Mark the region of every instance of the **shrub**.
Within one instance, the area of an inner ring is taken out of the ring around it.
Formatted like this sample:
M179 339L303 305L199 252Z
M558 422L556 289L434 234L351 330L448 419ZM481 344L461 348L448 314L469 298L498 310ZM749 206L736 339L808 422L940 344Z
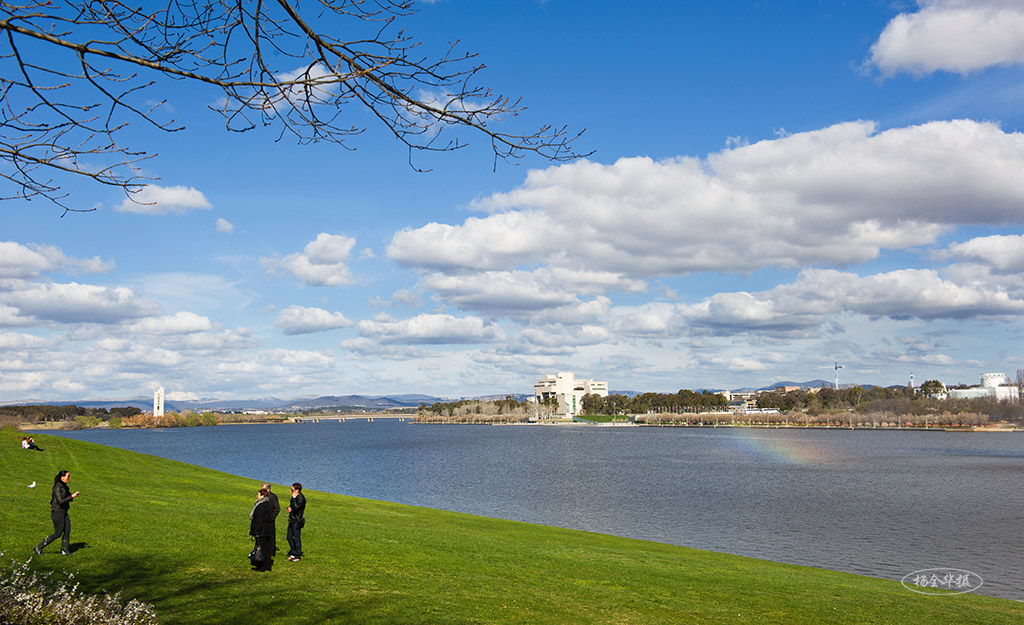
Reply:
M152 605L133 600L123 604L119 594L89 595L78 591L78 583L72 583L73 575L67 574L67 580L59 580L49 573L37 573L30 570L27 563L12 560L10 569L0 570L0 623L14 625L154 625L158 622Z

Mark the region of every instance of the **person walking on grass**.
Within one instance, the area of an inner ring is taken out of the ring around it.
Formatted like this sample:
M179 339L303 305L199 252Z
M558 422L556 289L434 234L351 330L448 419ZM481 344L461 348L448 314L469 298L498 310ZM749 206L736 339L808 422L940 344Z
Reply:
M68 511L71 501L79 496L79 491L72 493L67 485L70 475L68 470L60 470L55 477L51 497L51 518L54 528L54 533L44 538L42 542L33 549L36 554L41 555L43 549L57 538L61 536L61 555L71 555L69 537L70 539L70 520Z
M259 489L258 496L250 515L250 535L255 538L256 545L262 553L262 559L253 562L256 571L270 571L272 567L276 534L273 506L269 497L270 491L264 487Z
M288 519L288 527L286 536L290 548L288 556L288 560L294 562L300 561L302 555L301 538L301 530L304 526L304 511L306 504L306 500L302 492L302 484L297 482L292 485L290 504L287 509L289 514Z

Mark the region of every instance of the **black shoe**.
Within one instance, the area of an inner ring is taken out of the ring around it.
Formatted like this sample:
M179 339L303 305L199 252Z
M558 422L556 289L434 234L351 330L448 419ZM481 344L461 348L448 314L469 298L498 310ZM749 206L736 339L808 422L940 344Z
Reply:
M70 556L72 552L63 550L61 552L61 555L68 556Z
M42 555L42 549L39 547L37 546L33 548L34 553L38 555Z

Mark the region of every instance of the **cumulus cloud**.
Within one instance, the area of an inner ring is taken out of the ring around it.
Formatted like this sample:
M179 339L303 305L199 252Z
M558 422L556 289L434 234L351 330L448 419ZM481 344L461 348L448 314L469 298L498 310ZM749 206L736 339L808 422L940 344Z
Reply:
M128 325L126 329L133 333L158 335L187 334L199 332L207 332L213 329L213 324L207 317L186 311L182 311L169 316L153 317L134 322Z
M389 344L472 344L493 342L503 340L505 336L501 328L476 317L465 317L459 318L446 314L422 314L409 319L397 320L386 318L360 321L357 326L361 336Z
M528 314L539 309L559 307L577 302L576 296L563 288L552 288L545 282L535 279L535 275L527 272L485 272L475 275L459 275L451 276L438 273L428 275L422 281L423 287L434 291L460 309L484 311L494 314L506 314L511 315Z
M282 269L311 286L335 286L351 284L353 280L347 263L357 240L348 236L320 233L315 240L306 245L302 253L290 254L282 259L260 258L261 266L272 273Z
M852 312L872 318L915 319L928 320L1012 316L1024 313L1024 294L1012 295L997 284L974 281L962 283L943 278L935 269L908 269L867 276L833 270L808 269L801 272L797 280L760 293L737 292L716 294L694 305L679 305L677 312L690 330L723 335L746 333L782 336L818 329L830 318L841 313Z
M216 222L216 231L219 233L228 234L232 233L234 229L234 225L226 220L222 218L218 218Z
M753 271L767 267L793 268L810 264L856 264L876 258L882 249L902 249L929 244L955 224L1000 224L1020 222L1024 183L1018 173L1024 166L1024 134L1004 132L995 124L956 120L881 131L871 121L852 122L724 150L703 160L687 157L658 161L647 158L624 158L610 165L583 161L530 172L521 187L478 201L477 208L492 212L488 217L471 217L460 225L430 224L396 233L387 249L389 256L403 265L456 276L487 271L514 271L539 265L551 272L585 267L601 276L620 276L606 285L591 278L591 290L611 289L636 290L641 285L624 281L708 271Z
M318 308L309 308L293 305L281 312L275 321L275 325L288 335L294 335L318 332L351 326L352 322L339 312L334 313Z
M674 304L654 302L639 306L621 306L614 308L611 312L608 323L617 335L632 337L667 337L678 333L679 328Z
M38 319L67 323L116 323L126 320L152 316L159 312L156 305L143 299L135 292L125 287L106 287L72 282L64 284L31 284L20 290L2 295L0 299L5 303L16 308L21 315L32 316Z
M575 348L582 346L603 344L614 341L611 332L605 327L597 325L567 326L553 325L539 328L527 328L520 332L506 347L506 351L510 353L567 355L575 352Z
M1024 63L1024 4L1016 0L918 0L919 11L911 13L901 13L890 21L872 47L868 65L875 67L885 75L903 72L919 75L942 71L964 74L994 66Z
M30 244L26 245L11 241L0 241L0 278L31 279L48 272L80 270L85 273L93 274L109 272L115 266L112 261L104 261L98 257L87 259L78 259L66 256L58 247Z
M140 191L125 199L116 209L120 212L124 212L148 215L181 214L195 210L207 210L212 208L212 204L208 201L202 192L192 187L180 186L163 187L156 185L146 185Z
M0 350L12 350L41 349L51 344L48 340L34 335L14 332L0 332Z
M956 243L949 246L949 253L953 256L961 259L980 262L990 265L999 272L1010 273L1024 272L1024 235L996 235L985 237L980 237L961 243Z

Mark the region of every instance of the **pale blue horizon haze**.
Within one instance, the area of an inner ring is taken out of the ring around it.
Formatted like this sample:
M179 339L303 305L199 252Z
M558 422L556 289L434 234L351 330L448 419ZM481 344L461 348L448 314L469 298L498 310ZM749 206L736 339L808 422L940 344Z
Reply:
M887 385L936 379L948 384L976 383L981 372L1017 372L1024 325L1024 3L1010 0L633 2L439 0L423 3L402 24L429 52L451 41L486 65L479 80L500 94L521 97L528 110L499 124L502 130L528 132L545 123L585 132L574 146L588 157L564 164L529 155L516 166L494 161L487 138L462 131L470 146L455 153L413 155L373 123L345 149L331 144L302 145L270 128L230 134L210 106L218 92L178 83L152 91L187 129L170 135L136 122L123 133L133 146L158 154L142 166L153 180L149 205L131 205L120 191L83 180L66 182L72 201L95 212L68 214L41 199L0 201L0 403L139 397L163 385L169 400L417 393L448 397L530 392L538 376L563 370L609 382L611 389L668 392L681 389L758 387L780 380L831 379L838 361L841 382ZM363 124L361 110L343 112Z

